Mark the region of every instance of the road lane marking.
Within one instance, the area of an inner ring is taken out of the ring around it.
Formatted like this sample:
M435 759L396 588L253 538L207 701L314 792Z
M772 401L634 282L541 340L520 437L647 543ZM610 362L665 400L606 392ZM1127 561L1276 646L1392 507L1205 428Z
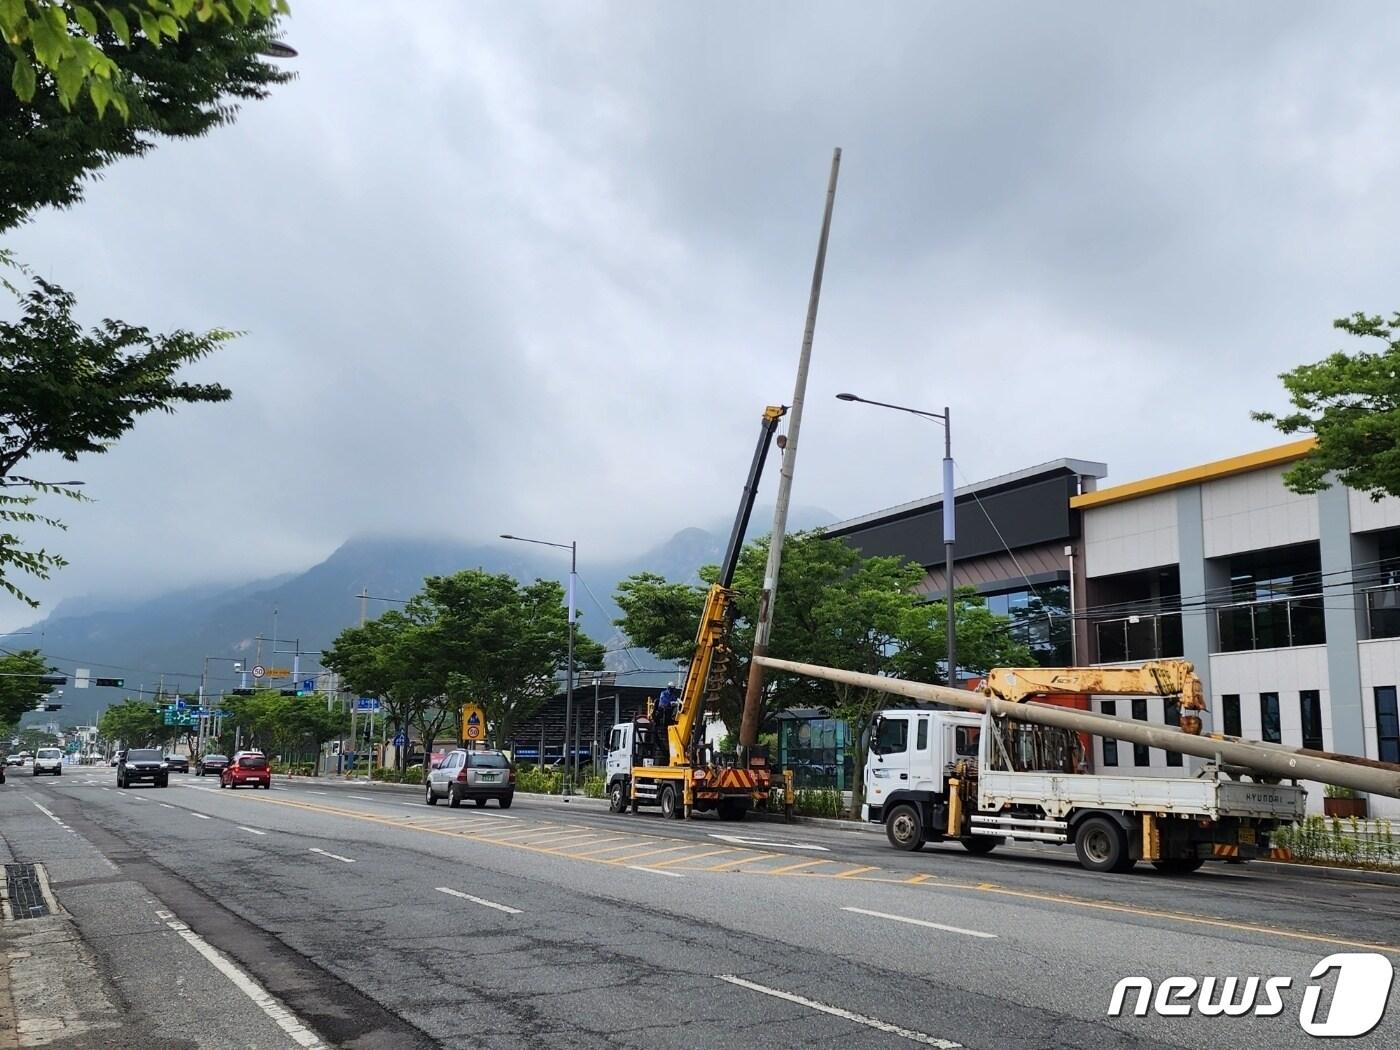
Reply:
M372 798L371 797L355 795L350 795L345 796L353 799L376 802L380 800ZM313 792L319 794L326 794L323 792Z
M694 842L680 845L655 849L632 855L601 860L597 863L616 864L625 864L628 862L651 856L674 852L681 850L694 848Z
M266 834L266 832L261 830L239 825L237 829L257 835L261 836Z
M200 819L212 819L207 815L194 811L190 811L192 816L196 817Z
M783 874L793 872L804 868L825 865L833 862L822 860L809 860L773 869L768 869L764 870L764 874Z
M709 837L723 841L745 846L757 846L787 850L791 849L812 851L831 852L828 848L823 846L812 844L755 839L731 834L710 833Z
M877 870L876 866L858 866L833 877L840 879L848 878L870 871Z
M312 847L308 851L333 859L346 863L354 863L354 859L337 854L325 850L317 847Z
M651 867L660 868L717 855L736 852L747 852L731 848L712 850L659 862Z
M319 795L328 795L330 792L314 790L310 790L309 793Z
M326 1044L298 1017L267 991L254 979L168 911L159 910L155 913L161 919L251 1000L296 1043L307 1050L326 1050Z
M734 975L715 975L718 980L841 1018L914 1042L939 1048L943 1050L959 1050L962 1044L909 1029L791 993L756 983Z
M841 907L843 911L895 921L979 938L996 939L998 935L991 933L952 926L915 918L898 915L851 906Z
M649 873L650 874L678 878L682 878L686 877L682 873L637 865L623 865L630 870Z
M758 860L774 858L776 854L754 851L748 851L751 855L716 863L699 870L712 871L720 871L729 869L736 865L743 865Z
M158 803L161 807L173 809L178 808L172 805L167 803L162 802Z
M578 859L587 858L620 849L627 849L645 845L652 845L655 841L643 841L629 840L620 845L608 846L596 849L592 849L579 853L568 854L573 858Z
M522 914L521 910L481 898L447 887L435 887L440 892L469 901L473 903L509 914L515 915Z

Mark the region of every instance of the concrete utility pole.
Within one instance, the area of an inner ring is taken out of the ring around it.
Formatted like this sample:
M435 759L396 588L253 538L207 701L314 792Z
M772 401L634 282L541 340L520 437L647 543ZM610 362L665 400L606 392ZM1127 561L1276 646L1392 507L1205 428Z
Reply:
M754 657L766 656L771 632L778 577L785 532L808 374L841 156L839 147L833 153L824 213L814 269L796 380L785 441L781 438L783 450L772 532L755 630ZM756 744L761 713L764 670L757 658L750 665L739 737L740 751L745 752Z

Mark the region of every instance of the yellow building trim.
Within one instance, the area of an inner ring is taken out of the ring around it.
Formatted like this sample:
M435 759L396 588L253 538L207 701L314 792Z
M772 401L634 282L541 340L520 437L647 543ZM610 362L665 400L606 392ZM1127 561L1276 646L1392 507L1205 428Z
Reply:
M1070 502L1073 509L1086 509L1120 502L1208 481L1215 480L1295 461L1310 453L1317 445L1316 437L1308 438L1263 450L1224 459L1072 497Z

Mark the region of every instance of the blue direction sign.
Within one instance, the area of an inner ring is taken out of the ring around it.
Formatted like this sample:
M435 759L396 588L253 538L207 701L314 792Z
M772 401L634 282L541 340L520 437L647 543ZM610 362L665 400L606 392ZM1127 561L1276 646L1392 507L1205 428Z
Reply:
M380 701L376 698L364 697L360 697L355 699L355 711L362 713L376 713L380 711Z
M302 681L301 688L305 691L311 692L315 690L315 678L309 678Z
M400 748L404 746L406 742L404 736L401 732L393 738L393 742L394 746Z

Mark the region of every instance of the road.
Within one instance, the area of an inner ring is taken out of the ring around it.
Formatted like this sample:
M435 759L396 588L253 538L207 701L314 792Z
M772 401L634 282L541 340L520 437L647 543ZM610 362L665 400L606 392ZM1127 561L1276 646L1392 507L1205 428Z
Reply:
M60 779L13 775L0 792L0 831L9 860L40 863L63 918L5 922L8 952L34 923L65 923L75 955L87 959L95 992L70 1031L54 1025L52 1046L230 1047L822 1047L1292 1047L1315 1043L1298 1025L1304 986L1315 963L1331 953L1372 951L1400 960L1400 887L1213 865L1188 878L1166 878L1145 867L1129 876L1084 873L1062 849L1018 846L977 858L952 845L903 855L876 834L802 825L664 821L654 814L614 816L592 803L518 797L512 809L430 806L408 792L328 782L278 780L272 791L220 791L216 781L176 774L169 788L118 789L109 769L71 769ZM1133 977L1280 975L1292 980L1277 1017L1106 1016L1115 983ZM1400 993L1392 989L1390 1014L1356 1046L1400 1046ZM56 1017L74 1012L62 1006L62 972L50 979ZM11 959L11 981L22 983L30 958Z

